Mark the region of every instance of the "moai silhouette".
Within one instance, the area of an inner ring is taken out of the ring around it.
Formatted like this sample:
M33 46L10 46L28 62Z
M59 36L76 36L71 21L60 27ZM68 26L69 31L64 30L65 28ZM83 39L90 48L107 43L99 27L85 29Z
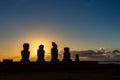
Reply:
M79 59L79 55L77 53L75 56L75 61L77 64L80 60Z
M63 62L64 62L68 63L73 61L70 59L71 55L70 56L69 48L65 47L67 48L64 48L64 53Z
M51 51L51 55L52 57L51 62L55 62L55 63L59 62L58 57L58 53L57 44L54 42L52 42L53 49L52 47Z
M45 62L44 57L45 53L44 49L44 45L41 44L39 47L39 49L37 51L37 58L38 56L37 62L44 63Z
M24 63L30 62L29 59L30 54L29 49L29 44L28 43L24 43L23 46L23 50L21 51L21 55L22 57L21 62L26 62Z

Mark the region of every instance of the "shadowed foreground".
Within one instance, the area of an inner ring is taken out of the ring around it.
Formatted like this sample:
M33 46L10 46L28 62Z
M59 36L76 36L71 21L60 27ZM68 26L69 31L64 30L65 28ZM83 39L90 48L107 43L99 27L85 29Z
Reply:
M32 62L28 64L17 63L17 62L15 63L0 63L0 80L33 80L37 79L46 80L64 80L62 79L67 80L103 80L104 79L109 80L107 79L112 80L119 80L120 78L120 65L106 64L102 65L104 64L97 64L97 62L85 62L77 63L77 64L73 62L74 63L68 64L61 63L55 64L51 63L47 62L49 63L40 64Z

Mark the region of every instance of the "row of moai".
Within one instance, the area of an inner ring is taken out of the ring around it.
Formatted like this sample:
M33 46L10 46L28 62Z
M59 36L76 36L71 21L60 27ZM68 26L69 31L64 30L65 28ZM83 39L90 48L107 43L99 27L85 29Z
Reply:
M30 62L29 57L30 56L29 45L28 43L24 43L23 46L23 50L21 51L21 55L22 57L21 62L26 62L24 63L29 62ZM57 44L54 42L52 42L52 46L53 46L51 50L51 61L49 62L58 63L59 61L58 57L58 53ZM45 62L44 55L45 57L44 45L41 44L39 47L39 49L37 51L37 62L44 63ZM73 61L70 59L71 57L70 51L68 47L64 48L64 54L62 62L68 63ZM75 62L79 62L79 55L76 55Z

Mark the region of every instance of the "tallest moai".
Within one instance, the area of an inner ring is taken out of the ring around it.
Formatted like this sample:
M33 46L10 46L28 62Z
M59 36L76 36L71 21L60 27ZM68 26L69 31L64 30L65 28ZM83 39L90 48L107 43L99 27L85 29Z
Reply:
M52 47L51 51L51 55L52 57L51 62L59 62L58 57L58 53L57 44L54 42L52 42L53 49Z

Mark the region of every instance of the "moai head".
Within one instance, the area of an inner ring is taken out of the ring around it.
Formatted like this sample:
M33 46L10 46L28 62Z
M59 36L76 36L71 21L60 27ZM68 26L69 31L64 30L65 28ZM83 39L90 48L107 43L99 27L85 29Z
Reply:
M39 48L41 51L44 47L45 46L41 44L39 47Z
M24 43L23 46L24 50L29 50L29 44L28 43Z
M64 47L64 52L67 53L69 53L69 48L67 46L65 49Z
M76 58L79 58L79 56L80 55L76 54Z
M54 42L52 42L52 46L55 48L57 48L57 44Z

